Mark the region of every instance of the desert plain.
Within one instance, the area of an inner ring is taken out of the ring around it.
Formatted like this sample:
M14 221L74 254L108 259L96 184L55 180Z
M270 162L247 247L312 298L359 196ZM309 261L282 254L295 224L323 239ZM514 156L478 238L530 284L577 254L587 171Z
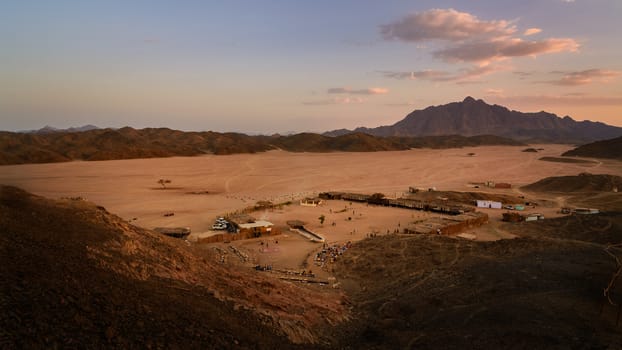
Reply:
M299 200L326 191L341 191L363 193L382 193L389 197L399 197L411 187L434 188L440 191L471 191L522 196L521 186L552 176L575 175L584 172L608 174L622 174L622 163L614 160L593 160L583 163L563 163L538 160L543 157L556 157L573 147L566 145L532 145L539 152L522 152L525 146L486 146L450 149L415 149L404 151L352 153L348 152L320 153L294 153L279 151L249 154L161 158L0 166L0 183L17 186L33 193L50 198L81 197L104 207L111 212L136 225L150 229L161 226L191 228L190 242L214 234L211 227L216 218L254 205L257 201L269 201L273 203L292 203L281 208L252 213L256 218L269 221L282 228L283 234L266 240L273 243L272 249L259 249L262 239L234 242L236 246L249 253L253 263L274 265L285 268L308 266L309 259L318 246L287 230L286 221L302 220L307 228L324 236L328 243L343 243L362 239L373 233L383 234L399 230L410 222L438 214L395 208L371 207L364 204L339 201L327 201L319 207L303 207L298 204ZM497 227L502 210L484 209L490 215L490 223L470 232L479 240L494 240L514 237ZM548 217L559 216L559 208L564 205L564 198L530 194L527 198L543 200L550 204L533 210ZM512 184L512 189L493 189L472 185L486 181L506 182ZM171 180L165 187L157 182L161 179ZM326 219L323 224L318 220L322 214Z
M7 312L1 320L16 344L44 347L81 344L85 338L101 347L127 348L158 344L164 347L211 348L312 348L468 348L619 348L620 287L605 289L622 269L617 256L622 230L620 194L611 189L621 187L622 162L615 160L559 157L570 145L530 145L538 152L524 152L525 146L489 146L366 153L295 153L280 151L250 154L16 165L0 167L0 183L24 188L2 187L0 218L4 258ZM421 188L421 199L469 202L474 198L502 200L504 204L531 203L523 213L543 213L545 221L510 223L500 221L505 209L476 209L489 215L487 224L466 227L467 235L395 234L416 221L445 219L444 214L331 199L316 207L302 206L298 200L328 191L383 193L387 198L404 196L410 187ZM213 240L213 235L234 236L210 229L216 218L251 207L261 200L284 204L250 212L257 219L271 221L279 234L239 240ZM334 262L317 262L314 257L325 248L324 243L310 241L287 227L290 220L302 221L307 229L324 237L327 245L342 252ZM167 237L150 229L162 226L191 228L192 234L185 239ZM566 215L559 212L563 206L602 208L600 215ZM511 183L511 188L490 188L481 184L487 181ZM539 181L550 177L564 186ZM0 337L0 347L13 341Z

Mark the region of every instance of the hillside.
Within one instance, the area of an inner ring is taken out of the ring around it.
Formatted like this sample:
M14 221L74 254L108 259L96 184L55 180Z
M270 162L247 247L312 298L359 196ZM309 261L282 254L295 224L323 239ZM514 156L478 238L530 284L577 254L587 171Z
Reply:
M563 153L562 156L573 157L607 158L612 159L622 159L622 137L618 137L611 139L598 141L580 146L572 150Z
M490 105L481 100L475 100L470 96L461 101L414 111L393 125L374 128L357 128L352 132L361 132L377 136L397 136L412 137L450 135L454 134L466 136L470 136L486 134L499 136L533 143L537 142L554 143L577 143L588 142L622 136L622 128L611 126L598 122L584 121L578 122L567 116L562 118L548 112L527 113L511 110L499 105ZM342 129L326 133L326 135L335 136L346 134L353 131Z
M582 173L575 176L569 176L549 177L528 185L521 187L526 190L540 192L565 192L569 193L576 192L612 192L615 188L622 189L622 177L614 175L598 174Z
M277 149L294 152L329 152L333 151L352 152L365 152L399 150L405 150L411 148L443 148L486 145L520 145L520 143L508 139L491 136L476 136L472 137L452 136L417 138L392 137L388 138L376 137L361 133L356 133L333 137L310 133L305 133L287 136L251 136L235 133L197 132L186 132L164 128L135 129L127 127L120 129L99 129L82 132L60 132L35 134L0 132L0 165L13 164L60 162L76 160L102 160L182 156L194 156L206 154L217 154L254 153Z
M0 192L0 278L1 287L0 348L296 348L295 343L318 343L325 324L337 324L348 317L340 293L321 293L242 270L233 270L219 263L216 256L195 252L182 241L133 226L99 207L84 201L61 200L55 201L31 195L17 188L2 186Z
M341 289L305 287L231 265L222 265L213 249L197 249L178 239L169 238L132 225L92 203L79 200L51 200L29 194L17 188L2 186L0 190L0 306L0 348L196 348L219 349L383 349L406 348L431 349L620 348L622 337L615 323L617 307L608 304L602 294L616 268L614 256L622 257L622 251L608 244L621 244L622 215L616 213L587 216L571 216L540 222L505 224L504 229L522 238L489 242L476 242L435 235L391 235L369 238L355 243L333 266ZM614 303L621 303L619 288L611 295Z
M351 298L357 317L347 326L338 327L334 332L342 334L340 346L361 349L558 349L619 348L622 344L619 328L615 326L617 307L606 303L603 292L616 268L615 260L604 251L606 243L620 243L621 216L611 217L565 218L550 225L527 223L510 227L511 232L519 234L529 226L530 237L490 242L475 242L436 236L417 235L413 236L389 235L365 240L359 243L337 262L336 274ZM564 235L564 239L538 238L550 234ZM589 243L580 242L582 237L590 237ZM617 293L615 302L622 301Z

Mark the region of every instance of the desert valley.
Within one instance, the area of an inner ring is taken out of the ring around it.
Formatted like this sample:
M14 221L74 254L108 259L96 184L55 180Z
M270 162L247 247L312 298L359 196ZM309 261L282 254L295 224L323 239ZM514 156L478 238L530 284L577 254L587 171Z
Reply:
M442 347L506 348L556 344L573 347L619 344L618 291L615 283L603 294L619 269L616 258L622 238L621 160L608 158L560 157L574 146L554 144L510 145L372 152L288 152L280 150L245 154L10 165L1 166L2 200L3 264L9 291L5 296L7 334L3 341L25 346L72 345L70 334L88 336L89 345L133 347L153 341L156 346L267 347L276 342L285 347L349 348ZM382 194L383 204L406 199L412 203L437 203L480 214L485 220L451 227L459 215L428 206L425 210L377 204L363 195ZM228 232L252 221L270 224L270 230L244 235ZM152 230L187 228L189 235L175 239ZM45 303L37 313L23 309L30 297ZM36 296L24 294L27 282L48 291ZM49 322L53 312L65 331L34 321ZM476 208L477 200L501 204L501 208ZM123 285L132 286L133 294L123 301L119 294ZM15 319L30 318L30 327L16 328ZM505 222L504 212L531 222ZM160 329L160 340L151 339L150 327ZM597 214L580 215L581 208L599 209ZM329 197L340 193L357 195L346 199ZM102 297L91 299L101 283ZM45 338L24 337L28 334L47 334ZM84 282L73 274L92 276ZM245 222L231 225L241 214ZM217 228L219 219L229 224Z
M0 333L0 349L446 349L451 350L622 349L622 61L620 0L338 1L7 1L0 9Z

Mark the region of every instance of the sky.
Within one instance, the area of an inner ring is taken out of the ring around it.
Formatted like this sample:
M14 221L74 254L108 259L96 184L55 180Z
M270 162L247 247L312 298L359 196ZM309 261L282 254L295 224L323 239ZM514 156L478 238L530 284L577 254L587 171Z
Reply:
M331 0L220 0L131 0L58 0L52 1L8 0L0 2L0 130L12 131L34 129L49 125L60 128L93 124L102 127L166 127L182 130L205 130L271 134L388 125L397 122L414 110L461 100L468 96L524 112L547 111L558 115L622 126L622 0L523 0L519 1Z

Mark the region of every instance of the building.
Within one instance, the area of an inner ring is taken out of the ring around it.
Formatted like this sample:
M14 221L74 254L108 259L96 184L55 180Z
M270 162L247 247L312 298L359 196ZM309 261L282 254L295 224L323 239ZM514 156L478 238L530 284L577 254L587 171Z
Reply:
M300 201L300 205L304 206L308 206L315 207L321 205L323 202L324 201L320 198L305 198L301 200Z
M447 217L431 217L422 221L410 224L404 230L404 234L428 234L451 235L455 235L480 226L488 222L488 215L481 212L473 212Z
M342 200L360 202L367 202L371 197L371 195L354 193L343 193L341 197Z
M319 194L319 198L327 200L338 200L342 199L343 192L338 192L332 191L334 192L323 192Z
M541 214L537 213L531 213L533 214L529 214L525 217L525 221L532 221L543 220L544 218L545 217Z
M503 203L494 201L486 200L478 200L477 199L476 204L478 208L483 208L500 209L502 208L502 204Z
M238 224L239 232L244 234L247 233L252 233L254 237L258 237L265 234L270 235L272 231L273 224L271 222L260 220L248 223L242 223Z
M511 184L507 183L501 183L503 182L497 183L493 181L486 181L485 184L487 187L494 188L502 189L511 188Z
M502 214L502 221L507 222L520 222L525 221L525 216L518 214L520 213L511 212L507 212Z
M576 208L574 211L575 214L587 215L594 214L598 214L599 212L599 210L598 209L590 208Z

